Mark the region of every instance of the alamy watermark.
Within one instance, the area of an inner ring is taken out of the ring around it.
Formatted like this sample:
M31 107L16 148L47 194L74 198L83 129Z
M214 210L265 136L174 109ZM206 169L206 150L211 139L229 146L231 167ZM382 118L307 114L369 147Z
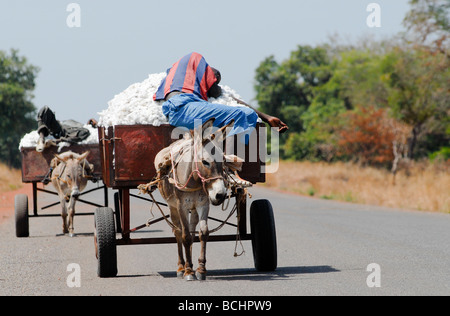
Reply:
M376 3L370 3L367 7L366 11L370 13L366 20L366 23L368 27L373 28L381 28L381 8L380 4Z
M69 288L80 288L81 286L81 269L80 265L75 263L72 263L67 266L67 272L70 272L66 280L66 283Z
M366 283L369 288L380 288L381 286L381 268L379 264L375 263L372 263L367 266L367 270L365 271L370 272L370 273L366 280Z
M66 10L69 14L66 19L66 23L69 28L81 28L81 6L77 3L71 3L67 5ZM370 13L366 20L366 23L369 28L381 28L381 5L377 3L371 3L367 5L366 11Z
M80 28L81 26L81 6L77 3L71 3L67 5L66 10L69 14L66 19L66 23L69 28Z

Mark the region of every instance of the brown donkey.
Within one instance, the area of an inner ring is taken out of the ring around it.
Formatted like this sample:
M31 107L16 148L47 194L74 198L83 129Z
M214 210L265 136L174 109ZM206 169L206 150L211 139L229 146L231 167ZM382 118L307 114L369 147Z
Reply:
M51 168L53 168L52 177L52 183L58 193L62 209L63 229L63 233L65 234L69 233L69 237L74 237L74 228L73 224L75 212L75 204L78 198L87 185L88 178L93 172L94 166L87 161L86 159L90 152L87 152L81 155L71 152L67 152L60 155L55 155L55 157L51 163ZM68 208L66 204L68 201Z
M222 150L218 144L222 142L233 123L212 134L213 120L210 120L191 133L186 134L183 139L162 150L155 158L155 164L159 179L158 188L162 196L167 202L169 206L171 219L174 226L173 230L178 244L178 265L177 276L188 280L206 280L206 245L209 237L208 218L210 203L217 206L223 203L227 195L227 185L223 167L224 155ZM194 274L192 260L192 246L196 228L199 223L199 236L201 247L198 270ZM186 261L183 255L183 245L185 251Z

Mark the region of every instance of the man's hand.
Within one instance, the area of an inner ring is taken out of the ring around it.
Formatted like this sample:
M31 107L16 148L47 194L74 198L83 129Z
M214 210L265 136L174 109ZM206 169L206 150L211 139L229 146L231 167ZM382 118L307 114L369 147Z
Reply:
M93 128L97 128L98 126L98 122L94 119L93 118L89 120L87 124L92 126Z
M278 126L278 132L282 134L282 133L286 132L289 128L287 125L278 118L276 117L271 116L267 119L267 123L272 127L277 128Z
M264 113L259 111L243 101L236 98L236 97L232 96L233 99L238 103L246 106L250 108L255 111L260 118L265 122L269 124L270 126L275 128L278 127L278 131L279 133L283 133L290 129L289 128L284 122L283 122L278 118Z

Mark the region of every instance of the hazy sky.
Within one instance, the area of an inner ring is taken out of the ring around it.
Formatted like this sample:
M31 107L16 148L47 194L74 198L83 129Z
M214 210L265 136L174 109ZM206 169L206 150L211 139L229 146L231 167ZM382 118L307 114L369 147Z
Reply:
M0 0L0 50L20 49L20 55L25 55L31 63L42 68L38 76L34 102L37 108L48 105L55 110L59 120L74 119L84 123L91 117L98 118L98 112L107 108L107 102L130 85L145 80L149 74L163 72L184 55L193 51L203 54L210 65L221 70L223 83L233 88L247 101L254 102L255 93L253 89L255 69L265 57L273 55L281 62L299 45L309 44L314 45L326 42L329 36L336 33L355 40L364 35L377 38L393 35L403 30L401 23L409 8L407 0L230 0L223 1L207 0L163 0L159 1L147 0ZM367 5L375 2L381 6L381 28L368 28L366 20L370 13L366 11ZM81 9L81 28L68 28L66 21L70 13L65 10L70 3L78 3Z

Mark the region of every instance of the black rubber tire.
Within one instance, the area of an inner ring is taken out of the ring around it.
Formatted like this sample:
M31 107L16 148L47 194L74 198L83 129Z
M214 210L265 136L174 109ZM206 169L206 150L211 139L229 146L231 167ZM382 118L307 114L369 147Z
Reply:
M267 272L275 271L277 267L277 245L275 221L271 203L267 200L257 200L252 203L250 211L250 218L253 252L255 267L258 271Z
M116 236L114 212L111 208L98 208L95 212L95 232L94 236L95 240L96 255L98 260L98 276L101 278L107 278L116 277L118 272L117 265L117 253Z
M29 218L28 199L27 195L22 194L15 196L15 219L16 237L21 238L25 238L29 237Z

